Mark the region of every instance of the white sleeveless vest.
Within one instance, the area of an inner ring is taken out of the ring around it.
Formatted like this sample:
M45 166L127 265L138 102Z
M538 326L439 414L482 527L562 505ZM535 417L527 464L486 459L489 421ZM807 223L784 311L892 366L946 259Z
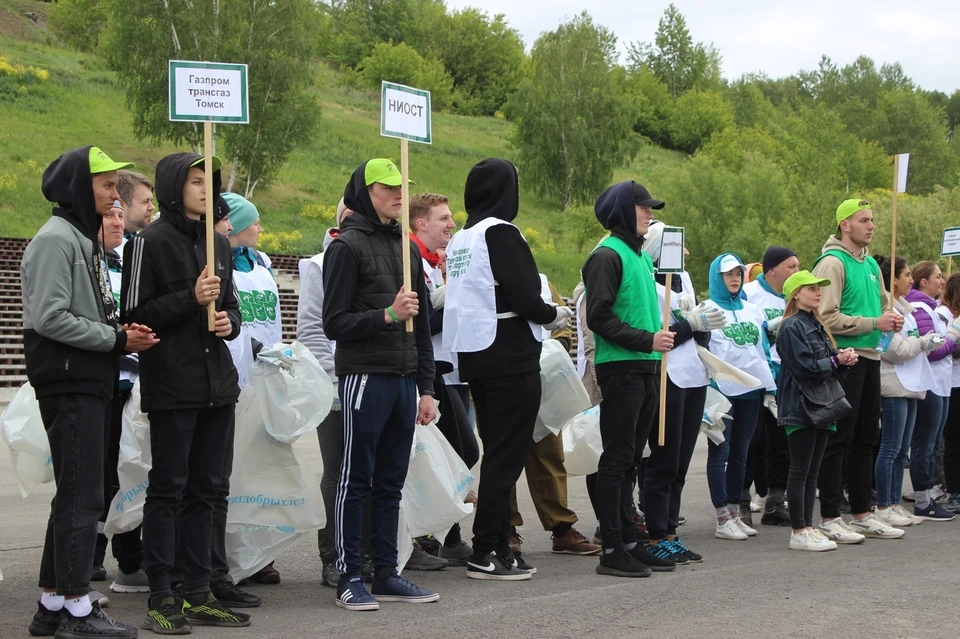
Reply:
M748 388L729 381L718 381L717 385L721 393L729 397L741 395L751 391L764 389L775 392L776 386L763 347L763 332L764 313L756 306L749 302L743 302L743 309L736 311L724 310L711 300L706 303L725 313L728 321L728 327L711 331L709 351L727 363L761 380L761 385L753 388Z
M953 362L951 380L951 387L956 388L960 387L960 358L954 357ZM938 315L940 315L946 325L948 326L956 319L950 310L946 307L941 305L937 307L936 311Z
M277 285L270 271L259 264L255 264L253 270L247 273L234 270L233 277L239 298L241 317L241 331L237 338L227 343L239 376L239 385L242 390L250 384L250 369L254 361L251 338L263 344L264 348L270 348L282 341L282 320ZM266 255L261 253L266 264L270 263Z
M749 302L760 308L766 320L771 320L782 316L785 311L785 299L773 294L766 290L757 279L744 285L743 289ZM776 363L781 363L780 357L777 351L775 344L770 344L770 351L771 360Z
M951 391L953 360L952 356L948 356L938 361L929 363L932 371L932 384L926 389L941 397L950 397ZM925 313L932 319L936 332L945 338L947 334L947 325L939 315L925 302L918 301L910 303Z
M933 372L926 354L922 353L907 361L896 364L894 368L897 377L904 389L910 392L924 392L930 389L933 383ZM915 319L912 314L904 315L897 309L894 310L904 318L904 324L899 336L905 339L909 337L919 337L918 327Z
M667 357L667 372L671 381L679 388L695 388L709 385L709 377L696 349L697 345L695 339L690 339L671 350ZM670 326L676 324L681 318L677 301L680 295L671 292L671 303ZM682 286L682 293L694 295L693 285L688 274L684 272L680 274ZM665 290L664 285L656 284L660 311L662 317Z
M437 289L444 285L443 274L439 268L431 266L426 259L421 258L426 284L427 294L430 295ZM443 336L443 330L439 333L431 336L433 347L435 361L440 361L453 363L451 353L443 348L442 340Z

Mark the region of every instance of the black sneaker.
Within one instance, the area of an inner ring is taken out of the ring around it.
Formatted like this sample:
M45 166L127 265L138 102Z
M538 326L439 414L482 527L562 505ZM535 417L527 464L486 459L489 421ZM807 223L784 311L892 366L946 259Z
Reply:
M512 563L506 563L494 553L490 553L480 558L475 555L467 562L467 577L480 580L515 581L528 580L532 578L532 573L515 568Z
M197 625L225 627L245 627L251 624L250 616L243 613L234 612L216 598L212 593L208 593L207 599L203 604L191 605L186 599L183 604L183 612L189 622L193 625Z
M31 636L48 637L53 637L58 629L62 619L62 611L50 611L38 602L38 609L29 627L29 632Z
M366 554L361 557L361 575L364 581L368 583L372 583L374 577L375 567L375 563L373 559L370 555Z
M675 570L677 563L670 559L657 557L652 554L642 545L639 542L632 550L628 551L631 556L646 567L655 572L666 572Z
M262 600L260 597L244 591L228 579L223 579L215 582L211 582L210 588L213 595L225 605L231 608L249 608L261 606Z
M688 559L690 563L700 563L704 560L703 556L687 548L682 542L679 537L675 537L672 541L672 544L680 550Z
M599 525L595 531L592 541L594 544L601 545L603 540L601 531Z
M338 588L340 580L341 574L337 566L335 561L328 562L324 560L322 562L322 584L332 588Z
M525 561L521 553L512 552L511 555L505 555L502 560L513 565L517 569L528 572L532 575L537 573L537 568Z
M678 525L681 526L686 524L687 523L687 519L686 517L682 515L678 517Z
M431 535L416 538L415 540L427 554L438 557L441 545L437 539Z
M777 526L791 526L791 523L787 506L782 503L772 504L772 509L765 506L760 522L762 525Z
M647 552L657 558L673 561L677 565L681 565L690 563L689 558L682 552L681 548L672 541L667 539L661 539L657 545L649 544L645 547Z
M462 541L450 547L442 546L439 551L439 557L446 560L449 566L466 566L472 554L471 548L465 542Z
M746 524L751 527L753 526L751 504L750 500L740 502L739 511L739 516L742 521Z
M171 635L191 634L192 628L183 613L182 603L174 596L166 596L155 606L149 607L147 615L140 627L158 634Z
M113 639L136 639L138 632L137 628L116 622L105 614L97 602L92 602L92 611L85 617L74 617L65 608L62 612L61 623L54 636L59 639L83 639L87 637L109 637Z
M442 559L427 552L423 549L419 542L415 540L413 544L413 551L405 566L405 570L432 571L443 570L448 566L448 562L444 559Z
M649 577L652 573L650 569L645 565L639 562L629 553L619 548L613 552L601 554L599 563L596 567L597 574L629 578L634 578Z
M91 581L95 582L99 582L106 581L107 575L107 571L103 565L94 565L91 577Z

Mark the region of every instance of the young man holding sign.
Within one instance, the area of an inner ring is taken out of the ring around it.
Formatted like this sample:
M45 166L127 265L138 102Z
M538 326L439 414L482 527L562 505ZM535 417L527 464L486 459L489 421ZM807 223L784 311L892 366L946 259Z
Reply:
M340 234L325 252L323 271L324 287L322 314L326 336L337 343L335 363L343 415L343 458L335 508L335 542L341 576L335 604L350 611L378 610L380 601L423 603L437 601L440 594L416 586L397 575L397 537L400 496L408 468L415 424L428 424L435 418L434 395L435 368L427 313L419 316L420 302L428 296L418 250L410 243L404 247L398 221L402 215L401 173L389 159L375 159L364 163L355 171L344 192L345 206L355 212L343 221ZM364 501L369 495L372 515L372 551L375 567L372 595L365 588L361 574L360 542L362 537ZM416 291L403 291L402 250L410 253ZM414 332L406 331L406 320L413 318Z
M663 330L651 258L641 250L654 210L663 208L664 202L652 198L644 186L628 181L614 185L601 194L594 205L597 218L611 233L594 251L583 266L588 325L595 337L595 369L603 400L600 405L600 427L604 450L600 458L596 484L598 517L602 534L603 550L596 571L600 574L624 577L644 577L651 575L651 569L673 570L676 562L654 557L638 544L631 518L633 511L633 486L642 451L658 415L661 353L672 350L675 333Z

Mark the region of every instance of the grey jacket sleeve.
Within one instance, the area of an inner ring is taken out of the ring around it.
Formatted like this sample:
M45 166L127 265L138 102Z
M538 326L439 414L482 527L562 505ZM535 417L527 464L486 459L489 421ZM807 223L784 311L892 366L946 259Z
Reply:
M297 324L296 332L298 341L305 345L319 362L332 381L337 383L337 377L335 373L334 354L333 346L324 331L322 313L324 294L322 271L321 267L312 261L307 261L301 275L301 285L298 305Z
M23 262L22 293L24 308L30 327L43 337L80 349L98 352L110 352L118 346L118 330L98 319L94 320L76 314L79 300L74 300L75 278L83 278L79 286L91 286L86 264L77 260L68 240L52 234L40 234L31 242ZM83 309L91 315L100 315L95 307L90 309ZM98 302L98 294L93 294L94 303Z

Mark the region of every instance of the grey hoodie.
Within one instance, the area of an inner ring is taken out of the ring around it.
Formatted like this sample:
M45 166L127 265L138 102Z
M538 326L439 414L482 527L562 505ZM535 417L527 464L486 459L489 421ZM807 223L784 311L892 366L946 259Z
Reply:
M301 283L298 305L297 326L297 339L308 348L317 359L333 383L338 381L335 371L334 354L334 343L326 337L323 327L322 311L324 296L322 268L323 253L319 253L317 262L314 258L300 260L299 267ZM323 242L323 252L336 237L332 234L337 229L331 228L326 231Z

